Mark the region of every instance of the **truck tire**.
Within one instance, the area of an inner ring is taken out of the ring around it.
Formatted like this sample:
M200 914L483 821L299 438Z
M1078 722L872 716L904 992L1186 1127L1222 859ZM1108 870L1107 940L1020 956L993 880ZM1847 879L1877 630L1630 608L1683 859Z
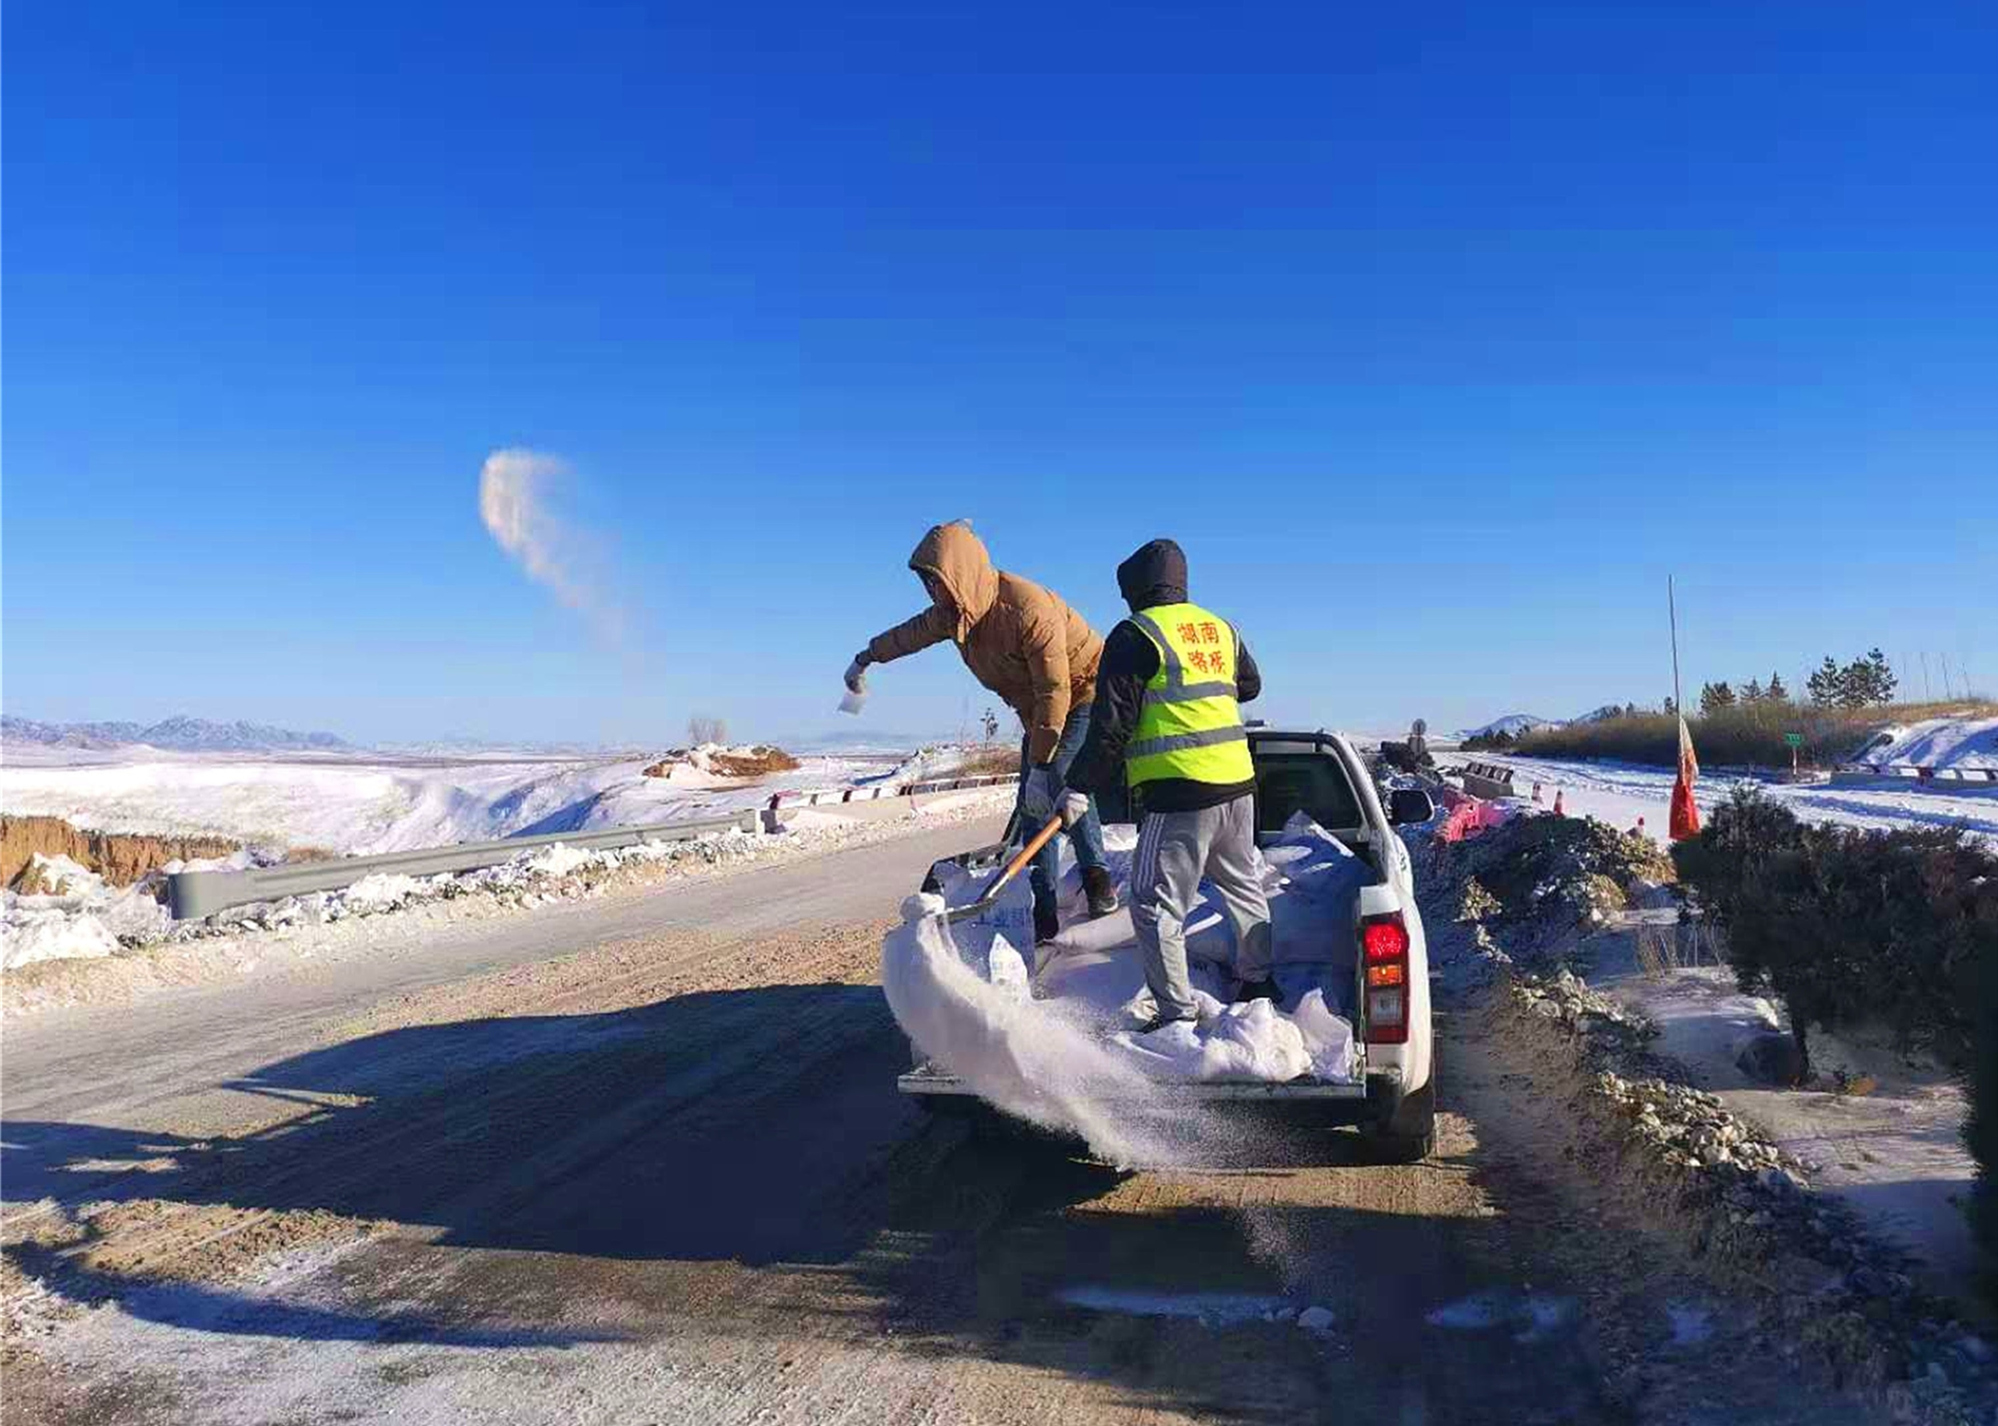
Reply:
M1370 1148L1370 1156L1377 1162L1387 1164L1412 1164L1421 1162L1434 1154L1436 1087L1441 1065L1433 1051L1430 1077L1423 1087L1404 1098L1391 1119L1384 1123L1369 1125L1363 1132Z

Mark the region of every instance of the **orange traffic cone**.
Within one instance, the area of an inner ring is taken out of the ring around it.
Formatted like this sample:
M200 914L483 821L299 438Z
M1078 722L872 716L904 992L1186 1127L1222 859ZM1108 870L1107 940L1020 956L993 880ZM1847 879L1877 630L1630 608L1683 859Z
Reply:
M1564 797L1564 790L1557 788L1552 810L1556 816L1565 816Z

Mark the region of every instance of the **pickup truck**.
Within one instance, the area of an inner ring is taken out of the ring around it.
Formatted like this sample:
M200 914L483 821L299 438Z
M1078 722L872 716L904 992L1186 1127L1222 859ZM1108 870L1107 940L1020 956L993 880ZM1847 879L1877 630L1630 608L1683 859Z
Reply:
M1395 789L1384 807L1363 759L1346 735L1321 731L1283 731L1252 725L1248 735L1256 774L1256 825L1259 844L1273 845L1295 813L1303 812L1360 858L1368 874L1355 900L1349 941L1311 949L1310 960L1328 962L1342 978L1350 969L1352 993L1345 1006L1353 1025L1359 1069L1350 1081L1333 1082L1306 1076L1283 1083L1255 1080L1186 1082L1183 1092L1204 1102L1281 1109L1285 1117L1317 1124L1355 1126L1371 1141L1375 1157L1390 1162L1416 1162L1433 1151L1436 1075L1425 934L1415 899L1411 858L1393 826L1428 821L1435 813L1429 794L1419 789ZM922 1062L899 1078L898 1087L931 1109L984 1110L968 1085L936 1066ZM973 872L998 863L1005 849L990 846L948 861ZM933 890L940 880L934 871L925 888Z

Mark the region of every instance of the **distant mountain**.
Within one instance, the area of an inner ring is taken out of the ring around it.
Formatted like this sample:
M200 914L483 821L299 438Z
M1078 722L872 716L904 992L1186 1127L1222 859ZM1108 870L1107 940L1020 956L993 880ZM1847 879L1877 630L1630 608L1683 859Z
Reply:
M55 724L0 714L0 740L86 748L136 744L177 751L274 751L344 750L353 746L329 732L302 732L243 721L221 723L180 714L148 725L124 720Z
M908 753L925 746L951 741L948 737L936 734L925 736L895 732L860 729L841 729L779 739L779 745L794 752L866 754Z
M1577 724L1589 724L1623 716L1625 705L1609 704L1600 707L1573 720Z
M1488 737L1502 731L1515 736L1534 729L1561 726L1560 721L1521 713L1514 713L1499 718L1481 727L1461 731L1457 736L1461 741L1477 737Z

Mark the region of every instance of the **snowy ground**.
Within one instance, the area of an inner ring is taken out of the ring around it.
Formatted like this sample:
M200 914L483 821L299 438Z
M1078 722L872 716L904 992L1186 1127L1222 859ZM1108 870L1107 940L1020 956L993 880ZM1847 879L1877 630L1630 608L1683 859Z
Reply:
M989 820L1006 812L1014 792L1008 787L957 792L916 799L905 816L878 821L803 816L777 835L730 831L682 841L651 842L620 849L584 850L559 844L528 850L499 866L421 878L376 874L344 889L234 907L204 921L173 924L141 888L107 889L89 872L74 867L66 897L5 895L5 979L0 1011L7 1019L71 1004L121 1002L162 988L377 955L385 945L408 945L430 934L566 903L653 889L668 881L787 862Z
M1939 769L1998 769L1998 718L1937 718L1904 726L1896 725L1883 730L1857 760L1877 766L1928 767Z
M949 775L969 750L944 746L896 756L809 757L796 770L753 779L724 778L698 749L663 778L643 775L659 759L474 759L450 756L178 755L140 747L115 751L25 747L40 759L15 767L11 744L0 777L0 803L9 813L57 815L82 828L152 834L209 832L260 844L257 851L165 870L252 865L275 859L284 847L314 846L358 855L466 841L678 821L762 805L775 790L908 781ZM83 866L37 856L39 896L0 890L0 967L10 971L44 960L99 958L195 931L171 927L152 880L129 888L110 887ZM279 922L319 923L435 897L481 891L513 892L531 881L613 869L620 853L585 854L559 846L485 871L423 880L374 876L349 889L295 900L278 910ZM833 833L847 824L832 814L802 813L793 830ZM626 851L624 861L681 857L682 843ZM231 924L260 913L250 907L230 914ZM77 753L84 761L54 761L63 752Z
M56 815L79 827L144 834L209 833L278 846L311 846L345 854L369 854L528 834L568 832L705 817L762 805L775 790L831 787L943 775L966 755L962 749L928 749L916 754L809 756L795 770L746 781L719 778L686 764L667 777L644 777L652 757L514 759L299 755L176 755L145 748L124 749L118 762L87 752L88 762L16 761L17 748L9 744L0 773L0 803L9 813Z
M1916 1254L1932 1273L1932 1288L1969 1300L1977 1271L1977 1254L1961 1204L1967 1203L1976 1167L1960 1136L1967 1107L1961 1087L1938 1065L1905 1057L1860 1036L1812 1032L1812 1067L1823 1076L1840 1070L1865 1093L1840 1093L1831 1088L1785 1089L1759 1083L1736 1063L1748 1042L1788 1024L1772 1001L1738 991L1731 968L1712 964L1643 971L1634 955L1638 924L1648 918L1668 920L1670 913L1632 913L1592 942L1596 970L1590 983L1650 1017L1662 1032L1654 1048L1684 1066L1698 1085L1718 1093L1726 1107L1760 1128L1771 1143L1806 1166L1814 1187L1842 1199L1883 1235Z
M1876 781L1849 785L1792 785L1756 780L1765 792L1807 821L1840 823L1867 828L1889 828L1913 825L1961 825L1986 838L1998 840L1998 786L1926 784L1918 789L1905 778L1885 776ZM1669 801L1675 773L1670 769L1608 762L1569 762L1480 752L1476 758L1514 769L1514 788L1529 796L1535 781L1543 786L1543 803L1551 807L1557 790L1564 795L1564 809L1572 815L1589 815L1626 830L1635 827L1641 816L1646 832L1661 842L1667 836ZM1698 781L1695 794L1704 814L1726 799L1740 776L1707 770Z

